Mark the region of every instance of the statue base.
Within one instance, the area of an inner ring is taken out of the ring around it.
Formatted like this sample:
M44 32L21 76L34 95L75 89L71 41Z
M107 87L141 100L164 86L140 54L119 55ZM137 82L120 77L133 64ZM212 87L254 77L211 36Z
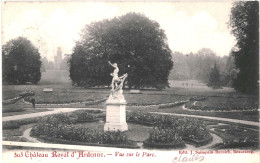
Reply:
M123 95L117 96L118 97L113 97L111 94L106 102L106 122L104 126L104 131L126 131L128 130L128 126L126 122L126 102Z

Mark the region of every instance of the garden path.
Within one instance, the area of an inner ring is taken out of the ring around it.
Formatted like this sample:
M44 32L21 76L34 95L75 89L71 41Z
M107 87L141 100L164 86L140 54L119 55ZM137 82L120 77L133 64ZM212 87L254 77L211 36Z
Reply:
M26 129L21 137L23 137L27 139L31 142L37 143L41 143L41 142L37 140L37 139L30 136L30 132L32 128L27 128L29 129Z

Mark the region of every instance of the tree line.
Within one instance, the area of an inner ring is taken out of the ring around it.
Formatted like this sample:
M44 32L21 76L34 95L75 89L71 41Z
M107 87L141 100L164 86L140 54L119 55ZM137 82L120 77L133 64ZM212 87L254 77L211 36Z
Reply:
M211 81L217 81L215 84L219 86L227 86L231 87L238 71L235 66L234 59L234 57L230 54L226 56L221 57L216 55L212 50L207 48L202 48L204 49L200 49L197 53L182 54L184 53L178 52L174 52L173 54L174 66L170 74L169 79L176 80L184 80L191 79L200 81L205 83L209 83L209 85L213 85ZM213 77L218 80L212 80L212 74L213 69L219 73L217 74L219 74L217 78Z

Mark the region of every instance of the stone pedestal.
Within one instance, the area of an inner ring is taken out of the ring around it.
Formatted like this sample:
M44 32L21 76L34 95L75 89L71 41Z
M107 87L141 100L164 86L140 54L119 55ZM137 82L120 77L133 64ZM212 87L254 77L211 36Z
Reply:
M126 131L128 130L128 126L126 122L126 104L127 104L123 95L121 93L121 95L117 97L113 97L111 94L106 102L106 122L104 126L104 131L118 131L116 130L122 131Z

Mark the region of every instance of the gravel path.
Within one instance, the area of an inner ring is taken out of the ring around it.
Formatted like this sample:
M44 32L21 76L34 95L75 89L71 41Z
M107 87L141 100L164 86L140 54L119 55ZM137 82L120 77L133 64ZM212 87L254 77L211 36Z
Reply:
M37 139L30 136L30 132L32 128L29 128L25 130L22 136L23 137L27 139L31 142L37 143L41 143L41 142L37 140Z

